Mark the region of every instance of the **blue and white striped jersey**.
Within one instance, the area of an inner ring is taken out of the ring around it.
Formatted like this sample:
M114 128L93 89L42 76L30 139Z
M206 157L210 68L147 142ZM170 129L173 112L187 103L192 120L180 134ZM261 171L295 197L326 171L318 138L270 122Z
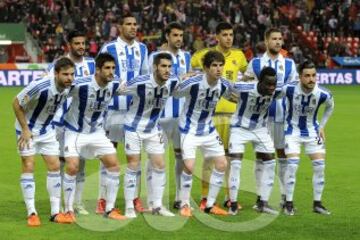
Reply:
M277 76L277 87L281 87L285 84L289 82L298 81L299 78L296 70L296 66L293 60L289 58L285 58L280 54L278 54L277 58L273 60L269 56L266 51L262 57L258 57L251 60L244 75L250 77L254 77L258 80L259 79L261 70L265 67L271 67L275 69ZM271 105L269 113L270 117L274 118L275 122L284 122L284 101L281 99L276 99Z
M165 103L172 94L179 81L178 77L174 75L171 75L164 85L159 85L154 79L153 74L139 76L130 81L122 83L120 89L121 94L133 96L129 109L126 114L124 129L133 132L143 132L147 133L151 132L158 127L158 123L161 113L165 106Z
M206 74L200 74L184 81L179 84L174 93L174 97L185 97L185 104L179 118L179 129L181 133L190 133L199 136L209 134L215 130L212 120L217 102L218 102L221 96L226 98L230 97L231 91L231 84L223 78L219 79L216 85L212 86L209 85L207 79Z
M136 77L140 75L144 75L149 73L148 56L148 51L146 45L135 40L131 46L119 37L117 39L106 44L101 48L100 53L108 53L112 55L115 59L116 67L115 71L115 75L119 77L123 81L129 81ZM127 110L128 107L131 101L131 97L121 96L115 96L109 106L109 109L114 110Z
M72 97L72 102L70 107L65 115L64 122L65 127L70 130L81 133L92 133L103 129L104 119L107 112L108 106L113 96L117 93L120 84L119 81L115 80L109 83L105 87L101 88L97 83L94 76L93 77L79 78L75 81L75 85L71 89L68 96Z
M151 53L149 57L149 62L150 72L153 72L153 61L155 56L159 53L164 52L168 53L172 55L172 73L180 78L183 75L191 71L191 66L190 62L191 56L189 52L180 49L176 55L173 54L169 51L160 50ZM180 114L185 101L184 98L175 98L170 96L161 115L161 119L169 119L178 118Z
M232 117L231 122L231 127L240 127L251 130L267 126L269 109L270 106L275 97L279 92L274 92L274 94L270 96L264 96L259 93L257 87L259 83L254 81L252 82L238 82L233 85L233 91L239 96L236 110Z
M78 78L87 77L95 75L95 61L93 58L89 57L83 57L83 60L80 62L74 62L75 64L75 80ZM52 124L56 125L57 126L63 126L63 121L65 114L69 107L71 103L71 98L67 98L67 99L63 104L61 108L59 108L54 117ZM49 64L47 71L49 75L54 76L54 68L56 60L51 64ZM69 55L64 56L70 58Z
M307 136L314 137L318 136L319 128L324 127L333 110L334 106L334 101L331 93L326 89L316 85L312 92L308 93L304 93L299 82L288 84L283 88L282 92L285 96L286 111L285 120L285 135L303 136ZM322 119L320 125L317 119L319 109L322 104L326 105L325 106L325 111Z
M66 89L61 92L57 90L55 81L54 76L45 75L44 77L36 81L33 81L18 94L17 98L21 107L23 107L29 128L32 131L33 135L42 135L53 129L53 126L50 124L56 112L61 106L66 99L70 89ZM15 125L17 133L21 133L21 127L17 119Z

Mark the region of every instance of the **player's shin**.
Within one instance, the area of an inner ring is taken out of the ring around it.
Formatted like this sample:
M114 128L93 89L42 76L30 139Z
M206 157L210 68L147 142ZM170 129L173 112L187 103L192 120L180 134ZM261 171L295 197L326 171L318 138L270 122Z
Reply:
M183 171L181 175L181 184L180 195L181 205L183 206L187 205L190 206L190 197L192 185L192 175L191 173L189 174L184 171Z
M322 194L324 189L325 179L324 175L325 165L325 160L323 159L312 160L313 172L313 177L312 181L313 183L313 187L314 201L321 201Z
M138 171L127 168L126 171L124 178L124 192L126 204L126 208L134 208L134 204L133 201L136 196L136 188L137 176L137 172Z
M263 161L263 171L262 178L261 183L262 181L261 192L261 200L266 202L269 200L274 182L275 174L275 169L276 163L275 159L271 159L273 160L269 160Z
M107 177L106 188L106 212L108 212L112 210L115 206L116 199L119 187L120 181L120 172L118 171L111 171L107 170L106 177Z
M74 210L73 206L76 188L76 175L70 175L66 173L64 174L63 183L64 201L65 208L65 212L73 212Z
M232 202L236 202L237 200L238 193L240 186L240 181L241 163L242 163L241 160L237 159L233 159L235 160L231 160L230 167L230 171L228 179L229 193L230 201Z
M152 181L151 181L153 193L152 197L153 199L153 208L157 208L162 206L162 200L166 183L166 178L165 169L163 169L153 168L152 177Z
M102 162L100 160L100 164L99 181L99 190L98 199L105 199L106 197L106 179L107 181L106 173L106 169Z
M51 208L51 216L53 216L59 213L60 211L61 190L61 178L60 171L48 171L47 176L47 190L49 195Z
M296 180L296 173L298 168L299 162L299 158L290 158L286 161L288 161L285 175L285 179L286 201L292 202L293 201L293 197Z
M215 169L214 168L210 177L209 194L208 192L206 207L208 208L213 206L216 200L218 194L222 186L224 178L225 173L223 172L221 172Z
M23 173L21 174L20 183L21 187L25 204L27 209L28 215L32 214L33 213L37 214L35 207L35 187L34 174L32 173Z

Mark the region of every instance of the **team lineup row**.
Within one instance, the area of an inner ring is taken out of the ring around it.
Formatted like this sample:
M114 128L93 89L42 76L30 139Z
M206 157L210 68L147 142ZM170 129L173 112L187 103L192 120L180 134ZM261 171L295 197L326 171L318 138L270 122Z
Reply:
M268 203L275 177L275 151L279 159L279 172L284 212L289 215L294 215L293 195L301 145L305 144L305 150L313 162L314 212L330 214L321 203L321 197L324 186L325 148L324 127L333 110L333 100L330 93L316 84L316 69L312 62L301 63L298 76L294 62L281 54L282 38L281 32L276 29L270 29L264 34L268 50L262 57L254 58L248 65L241 51L232 49L233 32L231 24L221 22L216 29L218 44L215 48L201 51L192 56L181 50L183 29L178 23L170 23L165 31L166 42L160 50L148 56L146 46L136 41L136 19L129 15L123 17L119 23L120 35L118 39L104 45L95 61L85 57L85 37L80 31L73 31L68 36L70 53L50 66L46 76L29 84L16 98L13 105L16 116L16 126L19 152L22 158L23 170L20 181L28 214L28 226L39 226L40 221L35 208L34 156L39 153L43 156L48 168L47 185L51 206L51 220L58 223L72 223L76 221L75 213L88 214L81 201L84 179L84 159L100 158L101 162L98 206L96 212L112 219L120 220L136 217L136 212L144 212L138 193L141 172L140 153L143 146L148 155L147 174L147 195L148 207L154 215L175 216L161 204L166 182L163 135L173 142L176 161L176 197L174 205L182 216L192 216L190 197L196 149L200 148L204 155L202 199L200 208L205 212L220 215L236 214L241 206L237 201L240 184L240 172L245 143L253 142L257 158L255 175L257 182L258 199L254 207L257 211L273 214L278 214ZM114 207L119 186L119 166L116 154L116 143L123 140L128 164L124 178L125 217ZM224 181L228 187L227 212L214 203ZM325 112L321 122L317 122L318 109L324 103ZM61 186L64 194L64 213L60 212ZM61 175L59 155L66 164L66 169ZM244 72L243 78L238 77L238 71Z

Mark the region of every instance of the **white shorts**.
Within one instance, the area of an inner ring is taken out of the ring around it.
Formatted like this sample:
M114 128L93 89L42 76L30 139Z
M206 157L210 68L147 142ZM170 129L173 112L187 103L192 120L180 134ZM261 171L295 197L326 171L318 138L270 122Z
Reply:
M92 133L79 133L71 131L66 128L64 135L65 144L64 145L64 157L82 157L86 159L92 159L103 155L112 154L116 154L116 150L111 142L106 136L104 131L102 130Z
M164 154L165 152L163 133L162 131L156 131L149 133L126 131L125 132L125 152L127 155L140 154L142 146L143 146L147 154Z
M302 137L298 136L286 135L285 138L285 154L300 154L301 152L301 145L304 145L305 150L305 154L308 154L321 153L325 154L325 143L317 137Z
M159 123L163 131L166 135L166 139L165 140L167 144L171 138L172 141L174 150L175 149L180 149L180 133L178 125L178 118L171 118L161 119L161 117Z
M238 127L232 127L230 130L229 153L233 154L240 153L244 153L245 149L245 144L248 142L252 142L255 151L261 153L275 153L274 145L273 141L270 135L268 128L265 127L252 130L250 130Z
M284 123L280 122L275 122L269 118L268 125L270 131L271 137L273 140L275 149L283 149L285 148L284 129Z
M105 122L104 128L107 134L107 137L113 142L124 142L124 132L123 125L124 127L125 113L127 112L121 111L108 110L108 113L106 117Z
M59 144L56 139L56 134L54 130L51 130L46 133L42 135L34 135L32 139L30 139L29 146L29 148L25 147L22 151L18 148L18 153L22 156L32 156L37 154L53 156L59 156ZM19 139L20 135L17 131L17 139Z
M56 140L57 140L59 144L59 148L60 150L59 155L60 157L64 157L64 145L65 135L64 137L65 131L65 127L63 127L55 126L56 136Z
M183 159L196 159L196 150L198 146L200 148L205 158L223 156L225 156L224 145L216 130L214 130L211 134L202 136L197 136L190 133L186 134L181 134L181 145L182 155Z

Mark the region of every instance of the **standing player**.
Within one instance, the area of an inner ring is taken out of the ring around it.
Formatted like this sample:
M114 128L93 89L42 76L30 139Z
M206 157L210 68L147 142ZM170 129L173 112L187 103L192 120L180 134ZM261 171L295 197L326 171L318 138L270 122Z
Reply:
M115 74L118 77L123 80L128 81L139 75L147 74L149 72L148 59L148 51L146 45L135 40L137 31L137 24L136 19L132 14L127 14L122 16L119 23L119 29L120 33L117 39L106 44L100 50L101 53L108 53L114 57L116 65ZM130 96L115 96L109 106L109 112L106 121L106 126L105 126L108 136L116 148L118 142L124 141L123 123L124 125L124 116L130 104L131 98ZM105 177L106 172L101 164L100 179L100 187L99 198L96 211L98 213L103 213L105 204L104 198L106 194L105 189ZM135 206L137 211L142 212L143 208L140 200L137 196L134 200ZM137 183L137 192L139 192L140 182L140 177ZM136 173L141 176L141 168L139 168Z
M220 22L216 28L216 38L218 43L215 47L208 49L204 49L194 53L191 60L192 69L203 69L202 59L209 50L216 50L222 53L225 58L225 62L223 74L223 77L233 82L237 81L240 72L245 72L247 66L247 62L245 56L241 50L232 48L233 44L234 34L232 25L226 22ZM231 115L235 112L236 104L229 101L223 98L221 98L216 107L214 118L214 124L224 144L226 156L228 153L228 148L229 132ZM214 164L210 161L204 161L202 176L202 199L200 206L203 210L206 204L206 197L208 193L210 175ZM230 203L226 197L224 205L230 208ZM228 174L228 170L227 168L226 174Z
M184 164L184 169L181 175L180 196L181 204L180 215L188 217L192 216L190 204L190 197L192 182L192 174L195 162L196 152L197 147L200 147L203 153L205 161L214 161L215 165L210 178L209 192L207 196L207 200L204 212L220 215L227 215L227 212L214 204L223 182L227 162L222 142L213 124L212 119L215 110L216 104L222 96L228 96L230 92L230 83L221 77L225 61L223 54L217 51L208 51L203 58L203 64L205 73L188 79L180 84L174 94L175 97L185 97L185 105L179 119L179 128L181 135L181 147Z
M170 95L171 96L178 82L178 78L173 74L170 78L172 63L172 56L164 52L156 54L153 63L153 74L139 76L130 81L122 83L121 93L132 96L132 103L126 115L126 124L124 125L125 135L125 149L128 165L124 179L124 188L126 204L126 210L125 215L129 218L136 218L133 199L136 195L136 188L135 184L140 176L137 175L137 169L141 166L140 161L142 144L150 160L148 164L152 170L152 178L148 180L152 190L152 210L153 214L159 214L165 216L175 216L162 205L162 198L166 183L163 132L158 123L161 114Z
M86 41L86 37L84 32L76 30L72 30L74 31L70 31L67 37L69 52L65 57L71 59L75 64L75 81L77 78L84 77L93 76L95 73L95 63L94 59L89 57L85 57ZM85 160L82 158L80 158L79 171L76 178L76 182L75 207L75 211L80 214L85 215L89 214L82 202L82 195L84 187L85 177ZM66 113L71 103L71 98L68 98L62 106L56 113L53 120L53 124L56 126L57 138L60 144L60 149L63 149L64 139L64 131L63 120ZM63 151L60 151L60 156L61 172L63 177L65 160L64 158ZM48 69L49 75L54 75L54 64L51 64Z
M273 141L271 138L267 125L268 110L275 96L275 90L277 81L276 77L276 73L274 69L270 67L266 67L261 70L258 82L239 83L235 83L234 90L239 96L236 112L233 115L231 122L231 127L229 145L229 153L231 158L229 180L229 195L231 202L231 206L229 209L229 214L236 215L238 211L237 197L240 186L240 174L243 156L246 142L252 142L255 150L257 159L261 159L264 165L264 170L260 194L261 198L258 208L258 211L273 214L279 213L268 206L268 202L274 181L275 173L275 151Z
M182 110L184 102L184 98L175 98L170 96L166 103L164 111L163 111L159 122L166 135L168 141L172 140L176 160L175 165L176 193L174 205L174 208L179 209L180 205L179 197L180 185L180 178L183 168L183 162L181 157L180 142L180 135L178 127L178 118ZM167 25L164 33L166 40L166 44L158 51L152 53L149 57L149 66L152 66L153 59L158 54L162 52L170 53L172 57L172 73L180 78L191 71L190 62L191 56L189 52L182 50L184 29L182 25L176 22L172 22ZM151 178L151 169L149 167L147 172L149 176L147 178ZM151 188L148 192L148 199L151 199Z
M96 157L102 161L106 169L106 201L105 216L112 219L120 220L127 219L114 208L119 186L119 178L120 174L119 165L115 149L110 141L106 136L103 128L104 116L106 113L108 105L112 98L117 92L119 87L119 82L114 80L115 60L110 54L99 54L96 60L96 71L95 76L82 78L78 78L69 94L72 99L72 103L64 119L65 130L64 139L64 154L67 166L63 181L65 210L72 220L72 222L76 222L73 207L74 197L76 190L76 175L78 171L79 161L79 156L82 155L89 159Z
M245 73L245 78L250 78L258 80L260 76L261 69L265 67L271 67L275 69L277 77L277 87L282 87L285 83L299 80L294 61L291 59L283 57L280 53L283 43L283 39L281 31L275 28L271 28L265 31L265 36L266 52L260 57L255 58L251 60ZM284 126L284 118L283 99L277 99L272 104L269 111L269 127L271 131L278 159L279 167L280 186L282 197L282 201L281 205L283 205L285 196L284 193L284 175L286 168L286 158L284 150L284 136L283 132ZM261 181L264 165L260 158L255 163L255 173L257 190L258 196L257 203L254 207L255 209L260 201L260 186L262 185Z
M286 104L285 129L285 151L288 163L285 176L286 196L286 201L284 211L286 215L294 215L293 195L296 181L296 172L298 167L301 148L304 144L305 152L312 161L313 171L313 194L314 199L313 206L313 211L320 214L331 214L322 204L321 201L325 180L324 176L325 162L325 126L334 109L334 101L332 95L328 90L321 87L316 83L316 68L313 62L306 61L299 66L300 82L288 85L284 87L283 92L285 94ZM325 111L319 125L318 120L318 111L321 105L325 105Z
M28 213L28 217L27 221L29 226L38 226L41 224L35 206L35 187L34 174L35 154L41 154L47 166L48 171L47 178L47 189L49 194L51 207L51 221L59 223L65 223L69 221L65 215L60 213L61 183L59 155L59 145L56 139L56 134L51 122L57 110L65 100L74 78L74 64L69 58L61 58L56 62L53 76L46 75L42 79L32 82L23 90L19 93L13 102L13 106L16 117L16 131L18 142L18 150L22 160L22 171L20 183L24 199Z

